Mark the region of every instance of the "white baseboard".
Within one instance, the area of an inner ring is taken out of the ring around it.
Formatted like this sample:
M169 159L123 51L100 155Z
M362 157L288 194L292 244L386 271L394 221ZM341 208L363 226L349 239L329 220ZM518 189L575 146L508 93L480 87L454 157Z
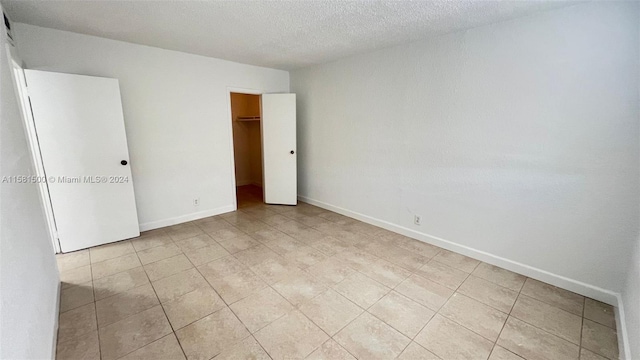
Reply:
M59 323L60 296L61 288L61 283L62 282L58 281L56 293L55 302L53 328L52 352L51 359L56 359L57 349L57 342Z
M401 234L408 237L450 250L487 263L557 286L600 301L614 306L618 306L618 293L572 279L524 264L469 247L438 237L416 231L405 227L326 203L303 196L298 196L299 200L385 229L391 231Z
M627 328L625 317L625 307L621 295L617 293L617 304L615 308L615 314L617 333L619 348L619 356L620 360L632 360Z
M237 210L233 204L231 205L229 205L217 208L189 214L162 220L144 223L139 225L141 232L165 227L200 219L203 218L217 215Z

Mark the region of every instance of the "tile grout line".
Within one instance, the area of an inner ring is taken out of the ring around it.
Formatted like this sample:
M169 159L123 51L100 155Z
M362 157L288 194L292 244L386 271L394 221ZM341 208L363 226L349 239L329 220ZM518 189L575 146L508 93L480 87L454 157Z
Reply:
M514 301L504 322L496 340L494 343L492 348L490 354L491 355L495 349L495 347L500 345L497 344L504 330L515 305L516 304L524 286L526 279L525 280L519 290L515 300ZM510 350L505 348L506 350L519 356L521 356L515 353Z
M186 353L181 344L176 334L172 324L167 315L163 305L151 280L148 274L144 268L144 265L142 265L143 272L144 272L155 295L159 305L162 310L166 320L169 324L171 329L171 334L175 337L182 352L186 359L188 359ZM144 347L150 345L150 344L163 338L168 335L165 335L161 337L148 344L146 344L129 353L129 354L143 348ZM137 251L134 246L134 250L136 251L136 255L141 264L143 263L139 256ZM173 243L173 239L169 236L170 239Z

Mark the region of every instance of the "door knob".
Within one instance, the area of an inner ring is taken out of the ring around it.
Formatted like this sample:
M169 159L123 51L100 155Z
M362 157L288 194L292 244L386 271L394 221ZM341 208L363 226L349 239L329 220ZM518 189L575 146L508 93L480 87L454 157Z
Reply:
M294 154L294 150L292 150L291 149L290 154Z
M129 163L125 160L123 160L119 163L121 163L122 166L123 164L123 166L128 164Z

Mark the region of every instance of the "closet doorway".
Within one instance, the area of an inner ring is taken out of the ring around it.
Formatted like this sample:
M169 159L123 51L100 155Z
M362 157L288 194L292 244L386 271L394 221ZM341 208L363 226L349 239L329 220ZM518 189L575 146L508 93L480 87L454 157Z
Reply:
M261 95L230 92L235 170L237 204L238 208L248 207L263 202L263 175L262 152L261 119Z
M297 161L296 138L296 95L291 93L253 93L229 88L230 110L233 147L234 178L233 182L236 186L236 203L238 208L260 204L297 205Z

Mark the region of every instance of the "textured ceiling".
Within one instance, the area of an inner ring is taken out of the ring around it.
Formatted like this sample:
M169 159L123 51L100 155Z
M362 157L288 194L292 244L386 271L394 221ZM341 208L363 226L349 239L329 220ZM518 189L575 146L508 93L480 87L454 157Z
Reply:
M409 42L435 35L528 15L540 11L565 6L572 3L545 0L515 1L462 0L452 1L184 1L61 1L1 0L13 21L208 56L250 64L283 69L292 69L329 61L355 54Z

